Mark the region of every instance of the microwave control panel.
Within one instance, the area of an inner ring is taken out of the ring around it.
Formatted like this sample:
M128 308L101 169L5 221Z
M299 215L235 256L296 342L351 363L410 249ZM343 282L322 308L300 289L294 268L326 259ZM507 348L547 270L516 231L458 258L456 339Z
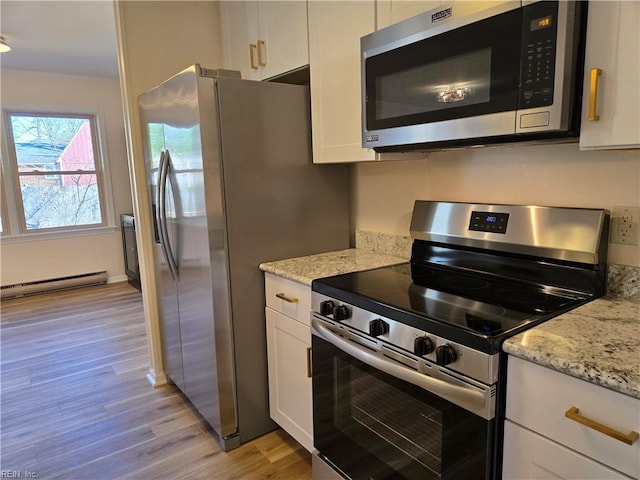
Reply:
M556 57L556 45L558 26L558 2L539 2L523 8L523 29L521 65L521 83L519 103L519 109L547 106L553 104L554 81Z

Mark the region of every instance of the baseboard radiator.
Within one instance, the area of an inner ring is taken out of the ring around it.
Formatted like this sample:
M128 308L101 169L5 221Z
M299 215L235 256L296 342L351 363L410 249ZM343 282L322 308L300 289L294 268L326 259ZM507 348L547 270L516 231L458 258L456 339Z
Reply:
M0 299L18 298L23 296L40 294L55 291L82 287L102 284L106 283L108 278L106 271L92 273L73 276L57 278L48 280L31 282L27 283L2 286L0 290Z

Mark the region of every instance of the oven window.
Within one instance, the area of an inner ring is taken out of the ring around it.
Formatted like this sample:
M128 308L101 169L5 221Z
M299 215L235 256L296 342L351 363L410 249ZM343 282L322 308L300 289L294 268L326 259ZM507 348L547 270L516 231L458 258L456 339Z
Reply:
M352 479L378 480L396 478L428 480L433 479L482 479L487 477L489 448L493 421L488 421L426 391L374 369L353 358L315 335L312 339L313 347L314 443L318 451Z
M368 437L370 432L380 439L381 450L377 456L386 456L387 445L393 445L401 455L388 455L389 466L397 470L402 470L405 456L417 462L423 467L440 476L442 472L442 462L443 412L437 408L419 400L361 369L355 366L345 364L338 367L338 371L344 376L342 380L349 392L338 401L336 412L336 426L344 431L357 435L359 429Z

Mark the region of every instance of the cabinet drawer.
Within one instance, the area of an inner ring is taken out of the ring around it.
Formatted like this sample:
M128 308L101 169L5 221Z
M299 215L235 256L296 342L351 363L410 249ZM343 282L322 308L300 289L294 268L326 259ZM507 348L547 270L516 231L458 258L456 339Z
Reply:
M506 418L523 426L614 469L636 478L640 477L640 440L635 440L631 446L605 434L593 428L566 417L564 413L573 407L577 408L579 414L593 421L626 435L633 431L640 432L640 400L561 373L515 357L510 356L508 366Z
M265 273L265 285L266 305L271 308L306 325L310 325L311 295L311 287L269 273Z
M627 477L565 447L507 420L505 424L505 442L502 478L506 480L527 479L549 479L614 480L627 480Z

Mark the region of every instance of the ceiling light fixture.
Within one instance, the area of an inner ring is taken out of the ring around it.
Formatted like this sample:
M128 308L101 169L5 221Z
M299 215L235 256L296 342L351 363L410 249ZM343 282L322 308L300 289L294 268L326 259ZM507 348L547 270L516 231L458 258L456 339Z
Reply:
M2 53L7 52L11 50L10 46L6 43L4 37L0 36L0 53Z

